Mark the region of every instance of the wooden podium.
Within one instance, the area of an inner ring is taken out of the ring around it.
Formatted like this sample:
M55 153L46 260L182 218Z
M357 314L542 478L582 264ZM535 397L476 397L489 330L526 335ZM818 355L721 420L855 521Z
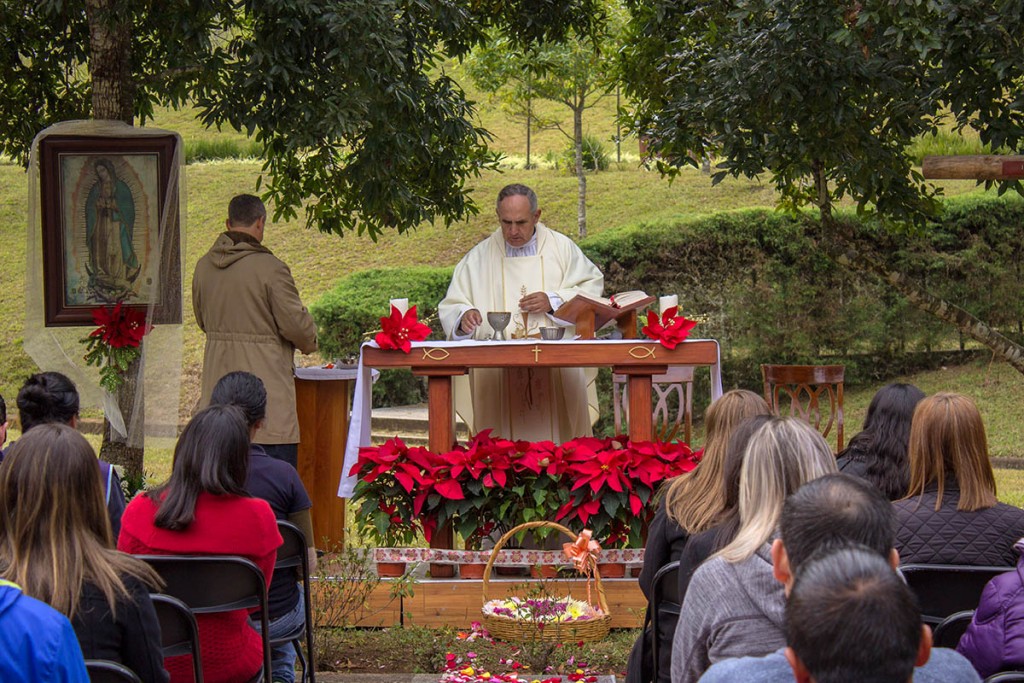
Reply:
M329 370L318 368L297 368L295 381L297 410L301 436L298 452L297 469L312 502L312 520L316 547L342 547L344 543L345 513L345 499L339 498L337 494L343 468L343 456L348 432L350 387L356 376L355 368Z
M588 340L595 339L595 334L609 322L614 320L624 339L637 339L637 314L640 309L656 300L655 296L648 296L623 308L608 305L582 294L578 294L564 303L553 314L555 318L574 323L579 339Z

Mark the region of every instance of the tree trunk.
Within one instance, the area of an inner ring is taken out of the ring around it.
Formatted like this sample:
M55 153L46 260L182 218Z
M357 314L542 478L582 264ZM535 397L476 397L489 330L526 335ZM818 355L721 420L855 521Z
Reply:
M576 172L578 180L578 238L585 238L587 234L586 221L586 177L583 162L583 153L582 149L583 139L582 127L583 99L580 98L578 107L574 108L573 115L575 154Z
M113 436L111 423L104 417L103 440L100 451L100 458L112 464L123 467L125 479L137 485L142 481L144 448L135 448L124 442L116 442L112 440ZM137 359L129 365L125 380L117 392L116 397L126 428L130 428L132 422L133 410L138 409L144 415L145 406L140 383L139 360ZM140 394L137 408L136 407L136 394Z
M1020 373L1024 375L1024 348L991 328L981 320L967 311L933 294L905 274L890 267L883 256L866 240L857 236L854 228L847 224L828 219L821 223L822 233L818 245L831 260L854 271L874 273L879 276L915 306L949 324L959 331L991 349L995 355L1008 363Z
M91 76L93 117L99 119L119 120L133 124L133 103L135 92L130 69L131 37L130 24L117 14L116 0L86 0L86 11L90 34L88 67Z

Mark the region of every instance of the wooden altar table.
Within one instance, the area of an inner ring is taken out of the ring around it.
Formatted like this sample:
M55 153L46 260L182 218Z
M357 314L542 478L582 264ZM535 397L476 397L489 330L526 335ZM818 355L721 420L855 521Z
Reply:
M414 374L428 377L429 450L440 453L450 450L454 441L454 417L452 401L452 376L467 374L471 368L588 367L611 366L613 372L627 376L630 422L629 437L635 441L649 441L654 437L651 404L652 376L665 373L669 365L709 366L711 373L711 398L715 401L722 393L719 343L714 340L687 340L670 350L651 340L550 340L529 339L499 342L468 340L463 341L415 342L409 354L396 350L383 350L374 342L365 343L361 350L342 476L337 496L351 497L357 479L349 473L357 461L359 447L370 445L371 393L370 368L410 368ZM452 548L451 528L437 532L431 546ZM433 576L450 576L450 568L432 567Z

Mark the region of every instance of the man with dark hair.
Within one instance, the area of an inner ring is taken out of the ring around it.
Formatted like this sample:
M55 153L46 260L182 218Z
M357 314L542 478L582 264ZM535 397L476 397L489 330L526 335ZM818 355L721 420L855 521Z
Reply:
M469 251L456 266L446 295L437 308L446 336L451 340L488 339L494 334L486 313L511 312L510 333L537 335L540 326L565 326L568 339L575 328L551 314L579 292L592 296L602 295L603 275L570 238L540 223L541 211L535 191L525 185L511 184L499 191L495 208L500 227ZM593 422L597 419L597 398L592 375L580 368L534 369L472 369L468 376L456 377L453 386L455 409L474 433L490 428L496 434L510 439L563 441L591 434Z
M892 683L912 680L915 666L928 662L931 646L931 630L920 621L920 611L912 591L884 559L872 550L858 546L814 555L802 568L793 584L786 607L786 655L797 681L814 681L818 683Z
M268 457L263 447L254 443L250 446L249 469L245 488L252 495L268 502L278 520L288 520L304 532L309 548L309 565L311 571L317 566L310 510L312 504L295 468L281 461ZM236 371L223 376L214 387L211 398L211 405L234 405L243 411L252 436L256 432L266 417L267 395L263 382L250 372ZM293 632L304 622L304 603L295 569L275 569L268 591L271 638L278 638ZM296 654L293 644L287 643L272 650L272 681L290 683L294 682Z
M226 229L196 265L192 288L193 303L197 324L206 333L200 409L209 404L214 384L226 373L237 370L248 371L259 377L266 386L269 416L255 433L254 441L262 445L269 455L296 465L300 437L295 404L294 369L294 352L312 353L317 347L315 323L301 301L293 278L287 266L262 245L267 215L262 201L253 195L238 195L230 201Z
M775 540L772 547L774 577L784 585L787 596L791 599L795 582L816 559L833 551L857 547L859 553L871 555L886 566L893 577L900 558L893 547L895 539L895 519L891 504L876 489L860 479L845 474L830 474L808 482L786 500L780 522L780 539ZM751 683L776 683L795 680L820 683L837 681L904 680L908 679L826 678L805 677L791 665L784 648L764 657L747 657L721 661L710 667L700 680L705 683L724 683L730 681L743 681ZM941 648L930 649L930 631L928 642L914 672L914 680L920 683L973 683L980 680L968 661L952 650ZM889 618L884 612L872 616L870 599L863 606L862 625ZM877 657L866 640L864 646L854 645L852 655L871 659ZM828 637L840 640L845 633L833 632ZM920 614L916 613L917 629L922 632ZM787 606L787 640L791 631ZM844 629L847 621L841 617L838 622Z

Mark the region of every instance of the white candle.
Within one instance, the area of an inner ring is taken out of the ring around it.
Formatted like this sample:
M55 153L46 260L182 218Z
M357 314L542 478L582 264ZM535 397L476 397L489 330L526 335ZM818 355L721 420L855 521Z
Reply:
M667 309L678 306L678 295L659 296L659 313L663 314Z
M398 299L391 299L390 302L391 306L396 307L403 316L407 313L409 306L409 300L406 298L402 298Z

